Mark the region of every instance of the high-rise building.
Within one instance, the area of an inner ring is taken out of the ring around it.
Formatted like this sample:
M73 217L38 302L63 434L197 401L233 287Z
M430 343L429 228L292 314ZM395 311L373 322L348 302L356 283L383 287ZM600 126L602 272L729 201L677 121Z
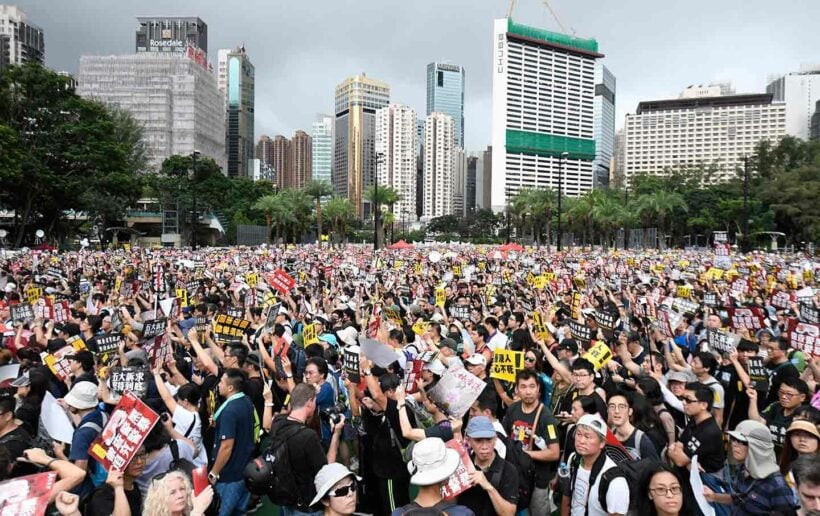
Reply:
M479 157L475 155L472 155L467 158L467 168L465 192L464 207L465 205L465 215L470 215L476 211L476 183L479 165Z
M386 186L392 187L402 198L393 207L395 220L408 220L416 213L416 154L418 145L416 139L417 117L415 110L402 104L392 104L376 111L375 132L375 150L377 158L377 179L379 187Z
M312 142L312 178L321 181L331 182L332 159L333 149L332 129L333 125L333 117L326 115L319 115L317 121L313 123L311 132Z
M704 167L711 171L705 182L716 183L736 177L745 157L754 154L756 145L764 139L775 144L786 134L786 106L782 103L774 103L772 94L720 95L720 89L714 89L704 94L718 96L703 96L691 90L677 99L640 102L635 114L627 114L624 129L624 175L627 185L636 174L666 175L674 168Z
M261 135L256 145L255 158L259 159L272 166L273 161L273 139L266 135Z
M605 188L609 186L611 173L610 164L614 151L615 120L616 78L602 62L597 62L595 69L595 95L593 104L594 136L596 147L596 154L593 164L593 188Z
M218 52L217 79L218 87L223 96L226 113L226 145L228 177L245 177L250 175L248 172L249 160L253 159L254 149L255 69L242 46L233 50L221 48Z
M271 165L273 169L276 180L275 181L276 186L280 188L286 188L291 175L292 165L292 158L291 143L289 139L282 135L277 135L273 137L272 146L272 158Z
M44 60L45 46L43 30L29 22L24 11L13 5L0 5L0 70L9 65L20 65L29 62L38 62L42 64Z
M249 172L249 177L254 181L263 181L261 180L272 182L275 180L272 167L262 159L256 158L250 160Z
M820 140L820 100L818 100L816 104L815 110L813 115L811 119L810 134L810 140Z
M452 118L442 113L434 112L426 117L425 124L424 164L423 181L424 185L423 202L423 217L428 219L453 214L454 181L453 172L453 156L455 125Z
M208 35L207 24L197 17L137 17L139 25L136 32L135 47L137 52L169 52L186 53L188 45L200 50L206 55L208 51Z
M462 66L443 63L434 62L427 65L427 110L426 115L436 112L441 112L453 118L455 125L455 145L464 148L464 96L465 70Z
M467 158L464 151L461 147L453 147L453 189L452 214L459 217L463 217L465 213L466 178L467 172Z
M213 73L184 54L168 53L139 53L126 55L102 56L81 56L80 61L77 93L81 96L117 106L129 112L143 127L144 140L148 146L149 165L157 170L165 158L173 155L188 155L197 150L204 156L214 159L225 174L225 124L224 107Z
M416 178L416 221L423 215L424 176L423 174L424 166L423 154L424 152L424 134L426 117L417 116L417 123L416 133L417 141L417 150L416 155L417 159Z
M614 187L619 188L625 185L624 179L625 155L624 144L625 146L624 130L620 129L615 134L614 140L613 167L611 175L611 179Z
M782 76L770 81L766 89L767 93L773 94L773 102L785 102L786 112L786 134L800 138L807 141L810 136L811 119L814 112L816 103L820 100L820 65L802 66L799 71Z
M492 145L494 149L492 168L492 210L503 211L509 198L524 188L551 188L558 191L560 171L563 195L578 196L593 188L593 161L597 155L594 133L595 61L601 57L596 40L577 38L515 23L512 19L495 20L492 47L493 59Z
M481 209L492 209L492 205L493 165L493 149L492 145L489 145L482 155L481 177L480 182L477 178L477 185L481 185L481 195L478 197L478 191L479 187L477 186L477 199L480 198Z
M364 189L373 183L376 168L375 143L375 110L389 105L390 89L388 84L368 77L363 74L345 79L335 87L335 117L332 180L335 193L348 198L356 211L356 216L364 218L371 214L370 203L363 198Z
M303 188L312 177L312 141L311 136L301 130L297 130L294 135L291 141L291 166L290 175L287 180L286 187L295 188Z

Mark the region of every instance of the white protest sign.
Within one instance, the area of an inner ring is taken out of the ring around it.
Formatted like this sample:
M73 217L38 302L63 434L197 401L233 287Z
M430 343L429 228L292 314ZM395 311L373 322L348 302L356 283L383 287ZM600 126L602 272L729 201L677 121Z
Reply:
M65 443L71 443L73 439L74 427L70 419L63 408L59 406L56 400L51 393L46 392L41 407L41 419L44 427L51 438L57 441Z

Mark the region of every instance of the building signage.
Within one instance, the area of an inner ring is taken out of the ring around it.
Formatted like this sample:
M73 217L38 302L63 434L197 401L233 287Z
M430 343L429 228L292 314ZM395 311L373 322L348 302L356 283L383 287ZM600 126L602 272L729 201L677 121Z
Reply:
M181 48L186 46L186 42L179 40L158 40L150 39L150 47L166 47Z

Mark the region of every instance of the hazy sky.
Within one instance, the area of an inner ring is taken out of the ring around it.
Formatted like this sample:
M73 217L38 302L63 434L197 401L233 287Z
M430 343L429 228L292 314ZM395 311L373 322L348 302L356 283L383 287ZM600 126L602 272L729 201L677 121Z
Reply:
M256 68L256 135L292 134L295 129L309 129L317 113L332 111L334 86L348 76L362 72L391 84L391 100L410 105L424 116L426 101L426 64L437 59L466 67L465 105L465 134L467 151L482 150L490 141L492 20L506 16L509 0L299 0L288 2L277 0L17 0L32 21L45 29L47 66L76 73L80 55L133 53L137 15L200 16L209 26L209 58L215 65L217 50L243 44ZM739 92L763 91L768 74L796 71L801 63L820 63L820 0L620 0L550 0L565 26L574 29L579 37L596 37L607 66L617 77L617 128L623 125L624 114L634 111L638 101L674 97L687 85L730 79ZM558 27L541 0L518 0L513 16L518 22L558 31Z

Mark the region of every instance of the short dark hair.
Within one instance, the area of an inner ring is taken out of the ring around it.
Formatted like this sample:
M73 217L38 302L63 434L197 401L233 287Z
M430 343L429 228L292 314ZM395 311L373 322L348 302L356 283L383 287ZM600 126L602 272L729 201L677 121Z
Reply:
M389 339L393 339L402 344L406 343L405 342L404 337L404 332L398 328L394 328L390 330L389 335Z
M316 397L316 390L313 385L305 383L298 383L290 393L290 406L291 410L303 408L308 402Z
M486 343L489 339L489 331L484 326L479 324L480 325L476 325L474 329L475 333L479 335L485 342Z
M323 378L327 378L328 373L329 371L327 363L322 357L312 357L307 360L305 368L312 364L316 366L319 373Z
M801 394L803 394L807 400L810 396L810 390L807 383L803 380L797 377L792 377L786 376L783 380L781 384L787 386L796 390Z
M571 402L580 402L581 407L585 414L597 414L598 412L597 405L594 398L592 396L584 395L580 395Z
M592 363L586 359L582 358L577 358L573 363L571 367L572 371L584 370L589 372L594 375L595 369Z
M242 344L232 344L228 347L231 356L236 357L237 361L237 367L242 368L247 360L248 354L248 349Z
M228 383L232 385L237 393L244 393L248 382L248 375L244 370L237 368L228 368L223 373L225 376Z
M182 401L186 401L194 406L198 405L201 397L200 395L199 388L195 385L191 383L187 383L178 389L175 396L178 400Z
M789 350L790 346L790 339L786 335L782 335L775 339L774 340L774 341L778 346L780 350L785 351Z
M516 373L515 384L517 387L521 380L522 381L533 379L535 380L537 385L539 385L537 373L533 371L528 369L522 369Z
M702 351L695 354L694 358L699 358L703 367L711 372L714 368L716 364L716 358L711 352Z
M379 378L379 384L382 391L385 392L391 390L395 390L400 385L401 381L398 375L394 373L384 373Z
M481 392L476 400L479 410L484 411L489 410L492 414L496 414L498 407L498 402L497 395L493 387L487 385Z
M815 454L800 455L792 464L791 469L794 479L796 488L802 483L809 483L815 485L820 485L820 461Z
M489 316L484 319L484 323L491 326L496 330L499 326L499 320L492 316Z
M707 410L711 411L714 399L714 394L711 388L699 382L691 382L686 384L685 389L693 392L697 401L707 403Z

